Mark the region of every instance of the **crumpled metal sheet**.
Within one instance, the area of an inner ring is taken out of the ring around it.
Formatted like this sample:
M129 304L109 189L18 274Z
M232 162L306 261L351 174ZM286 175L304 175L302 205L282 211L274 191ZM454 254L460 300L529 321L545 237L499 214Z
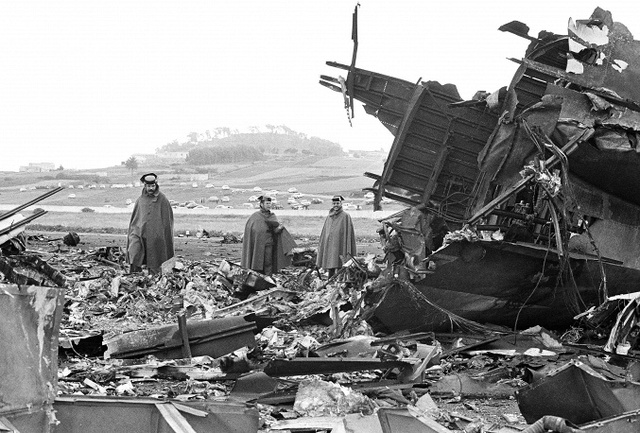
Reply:
M528 423L532 423L546 415L550 415L562 417L576 424L580 424L619 414L640 408L640 383L626 380L610 380L587 365L577 360L573 360L549 374L546 378L539 380L516 392L516 396L520 410Z
M6 416L20 431L38 431L47 432L55 418L51 410L51 406L56 395L57 383L57 368L58 332L65 292L57 288L32 286L22 287L0 284L0 416Z

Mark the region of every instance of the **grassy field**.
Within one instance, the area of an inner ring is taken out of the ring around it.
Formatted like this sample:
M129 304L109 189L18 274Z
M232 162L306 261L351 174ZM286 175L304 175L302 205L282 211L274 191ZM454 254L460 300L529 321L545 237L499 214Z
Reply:
M370 210L372 206L365 203L363 188L371 187L374 181L363 176L364 172L382 173L383 157L380 153L357 158L343 156L324 158L311 156L295 160L276 160L245 164L232 164L221 166L199 167L177 164L160 166L142 165L133 173L123 166L94 170L67 170L42 173L0 173L0 205L17 206L31 201L57 186L65 186L64 190L43 200L33 207L57 207L27 227L33 230L114 233L125 233L128 226L131 208L126 205L140 197L141 187L136 184L141 173L154 172L158 173L161 191L170 199L180 203L194 201L214 209L219 204L239 209L244 208L250 197L263 193L253 188L281 191L277 196L280 205L287 209L288 189L295 188L303 195L302 199L321 198L325 202L310 205L310 210L328 212L330 196L340 193L351 203ZM175 215L175 234L204 229L212 233L242 234L247 216L237 215ZM324 218L301 213L295 216L279 215L280 219L295 237L314 237L320 234ZM358 238L377 238L376 231L379 225L376 219L356 217L352 214ZM108 214L93 212L82 213L61 211L58 207L119 208L123 213ZM385 210L396 211L404 207L397 203L384 206ZM209 200L213 196L227 200L220 203ZM228 185L229 189L222 189L222 185ZM118 183L121 188L111 188Z
M19 204L27 202L57 186L65 186L65 190L46 199L42 204L76 206L125 206L128 200L135 201L142 189L136 184L142 172L158 172L160 188L168 198L180 202L194 201L213 208L219 203L208 200L213 196L227 197L228 201L222 204L240 208L253 195L261 195L254 188L281 191L276 198L286 206L289 188L296 188L306 199L321 198L325 200L335 194L340 194L354 204L364 205L364 188L371 187L374 181L363 176L364 172L382 173L383 160L378 154L367 158L334 157L321 159L314 157L293 161L267 161L240 166L232 165L221 167L197 167L177 166L156 167L152 166L142 166L133 174L123 167L112 167L94 171L65 171L42 173L0 173L0 204ZM327 205L312 205L312 207L324 209ZM123 188L111 188L115 184L121 184ZM204 175L207 180L195 180ZM229 189L223 190L222 185L227 185Z
M61 232L74 231L79 233L90 232L125 234L129 224L130 214L71 213L63 212L49 212L44 216L38 219L33 223L27 226L27 230ZM243 216L223 215L181 215L174 216L174 228L176 235L185 233L188 229L192 234L201 229L206 229L211 235L227 233L238 235L242 234L247 217ZM282 216L278 219L284 224L293 236L313 238L319 236L325 217L301 216ZM365 218L352 218L357 238L378 239L376 231L380 224L375 219Z

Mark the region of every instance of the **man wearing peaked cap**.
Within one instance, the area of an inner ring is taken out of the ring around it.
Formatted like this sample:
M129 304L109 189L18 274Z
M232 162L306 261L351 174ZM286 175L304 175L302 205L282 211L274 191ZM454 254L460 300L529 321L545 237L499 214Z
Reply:
M356 255L356 245L354 227L350 215L345 212L342 207L342 203L345 199L340 195L335 195L332 199L332 207L325 221L320 237L317 258L317 266L328 271L330 277L348 260L350 255Z
M160 273L162 263L174 256L174 247L173 236L174 220L172 208L167 198L160 190L155 172L143 175L140 179L143 184L142 195L136 200L129 224L127 239L127 261L130 265L131 272L140 271L144 265L153 273Z
M259 197L260 209L247 220L243 237L242 266L267 275L271 275L290 263L290 258L287 254L296 246L295 242L283 225L279 223L275 214L271 212L272 202L271 197L264 195Z
M140 181L144 184L157 184L157 175L154 173L150 173L143 175L140 179Z

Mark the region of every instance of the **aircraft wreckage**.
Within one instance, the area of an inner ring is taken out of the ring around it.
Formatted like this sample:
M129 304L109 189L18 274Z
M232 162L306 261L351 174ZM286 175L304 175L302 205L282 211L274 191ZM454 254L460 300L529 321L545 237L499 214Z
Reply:
M357 7L354 16L354 54L351 66L327 61L329 66L348 71L347 79L321 76L320 84L342 94L351 120L354 99L363 103L366 113L376 117L395 136L382 174L364 173L375 181L370 190L376 194L376 208L384 196L407 204L410 208L385 221L380 232L395 279L369 291L364 312L374 330L387 332L449 329L464 326L467 320L520 328L538 325L556 329L570 324L575 316L613 295L635 291L640 281L640 161L638 142L640 135L640 44L623 24L614 22L610 13L598 7L588 20L570 20L566 36L543 31L535 38L524 23L513 21L498 29L531 41L522 60L511 59L519 65L509 85L492 93L478 92L472 100L462 100L454 85L430 81L414 83L355 67L357 40Z

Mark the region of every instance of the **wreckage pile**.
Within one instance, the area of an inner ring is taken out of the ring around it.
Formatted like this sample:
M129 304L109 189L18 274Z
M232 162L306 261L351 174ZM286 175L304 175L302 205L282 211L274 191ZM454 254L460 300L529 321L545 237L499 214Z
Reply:
M45 248L54 243L40 237L29 242L45 247L2 258L3 262L28 268L36 255L62 276L66 290L60 334L57 406L68 404L67 398L132 398L182 402L242 402L259 409L259 430L329 431L343 424L358 431L375 421L385 431L406 431L415 424L425 431L516 431L552 412L580 424L632 410L636 397L616 395L616 389L635 387L635 355L605 355L601 347L576 344L576 333L567 332L564 343L540 326L517 333L455 317L467 332L405 332L392 335L374 334L364 317L366 298L380 288L395 284L412 284L394 274L394 264L375 263L374 258L355 257L329 281L311 267L293 267L271 279L228 262L175 260L166 263L160 276L143 273L128 274L119 247L94 250ZM615 299L588 314L603 337L607 330L615 330L611 335L628 338L628 330L617 322L627 322L637 298ZM606 408L571 397L562 398L573 402L558 412L552 392L569 389L578 374L590 378L579 393L590 399L603 385L611 392ZM522 415L516 412L513 399L517 397ZM31 269L32 276L43 272Z
M532 41L510 87L463 102L452 85L408 82L356 68L354 53L352 66L329 64L350 71L347 80L322 76L322 84L350 99L363 100L367 112L378 117L396 137L382 176L372 175L377 202L384 196L406 203L410 207L383 220L379 234L385 257L352 257L332 279L318 273L310 250L298 251L294 266L271 278L237 266L234 260L169 260L159 275L127 272L121 249L107 246L91 252L73 248L74 235L65 242L69 249L50 248L51 240L26 238L21 218L0 231L3 324L2 368L16 368L19 374L0 374L0 430L40 421L50 432L58 422L60 431L265 431L500 432L637 432L640 421L640 327L638 246L632 241L640 230L637 157L640 103L636 82L640 49L626 28L598 8L589 20L570 22L568 37L547 32L531 38L525 25L514 21L500 28Z

